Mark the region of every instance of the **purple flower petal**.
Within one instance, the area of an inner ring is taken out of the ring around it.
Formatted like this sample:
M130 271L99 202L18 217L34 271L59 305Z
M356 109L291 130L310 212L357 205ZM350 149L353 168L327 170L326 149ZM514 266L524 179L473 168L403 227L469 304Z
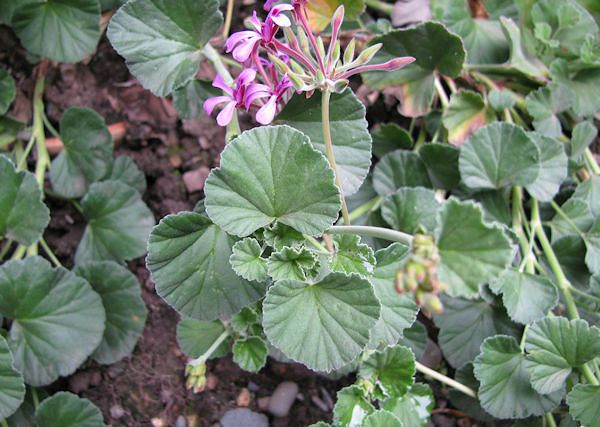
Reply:
M238 87L246 86L256 79L256 70L248 68L243 70L237 78L236 80Z
M256 115L256 119L259 123L263 125L267 125L271 123L275 117L276 109L276 104L277 96L271 96L268 102L262 107L258 111Z
M254 50L255 46L259 43L262 37L258 35L256 35L240 42L233 50L233 57L239 62L245 62L250 56Z
M222 90L226 93L231 96L233 96L233 92L231 87L225 83L221 76L217 75L213 81L212 86L218 88Z
M236 105L235 101L231 101L233 102L229 102L217 116L217 124L220 126L224 127L228 125L231 121L233 117L233 115L235 111Z
M256 83L249 86L245 94L244 99L244 104L248 110L250 108L251 104L258 99L266 98L272 96L271 90L268 86L261 84Z
M217 97L212 97L206 100L203 105L204 111L205 111L207 115L211 115L215 107L226 102L230 102L231 98L227 96L215 96Z
M278 14L276 15L271 15L270 18L272 21L280 27L289 27L291 26L291 22L289 18L286 15L282 14Z
M242 41L250 38L254 36L259 36L258 32L247 30L245 31L240 31L233 34L227 39L226 44L226 52L231 52L235 47L238 44Z

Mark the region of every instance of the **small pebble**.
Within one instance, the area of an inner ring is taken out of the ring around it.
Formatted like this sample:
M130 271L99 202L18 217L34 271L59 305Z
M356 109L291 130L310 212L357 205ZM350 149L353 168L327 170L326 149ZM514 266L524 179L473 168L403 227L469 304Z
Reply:
M287 381L279 384L273 393L270 399L268 410L271 414L277 417L283 417L288 414L295 400L298 393L298 385L293 382Z
M218 379L215 375L211 374L208 374L206 377L206 389L209 390L215 390L218 384Z
M251 400L251 396L249 390L246 388L242 388L236 400L236 402L237 406L244 407L248 407L250 404Z
M257 392L260 388L257 384L249 380L247 388L252 392Z
M110 409L110 416L114 419L118 419L122 418L125 414L125 410L119 405L112 405Z
M187 420L188 427L199 427L199 419L198 415L194 414L186 416Z
M188 192L191 193L202 190L204 188L204 184L210 172L208 168L202 165L200 168L184 173L182 177L185 185Z
M226 412L223 416L220 421L222 427L269 427L269 422L266 415L257 413L245 408L237 408Z
M162 418L156 417L151 419L151 423L153 427L167 427L167 423Z
M176 427L187 427L187 423L186 418L182 415L181 415L176 419L175 426Z

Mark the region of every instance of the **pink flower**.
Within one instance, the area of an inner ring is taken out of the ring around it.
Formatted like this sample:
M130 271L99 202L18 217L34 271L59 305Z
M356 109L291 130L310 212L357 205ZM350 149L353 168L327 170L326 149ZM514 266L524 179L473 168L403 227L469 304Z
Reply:
M277 112L278 106L281 105L281 101L285 101L285 96L289 94L289 89L293 87L293 85L287 75L284 75L275 88L276 89L270 91L268 101L257 111L256 120L263 125L267 125L272 122Z
M246 103L247 93L253 92L253 86L258 84L252 83L256 77L256 71L252 69L245 69L237 78L233 89L224 82L220 75L217 75L212 85L224 91L225 95L213 97L206 100L203 106L206 113L210 115L217 106L225 104L221 111L217 116L217 123L221 126L227 126L231 121L236 108L247 108Z

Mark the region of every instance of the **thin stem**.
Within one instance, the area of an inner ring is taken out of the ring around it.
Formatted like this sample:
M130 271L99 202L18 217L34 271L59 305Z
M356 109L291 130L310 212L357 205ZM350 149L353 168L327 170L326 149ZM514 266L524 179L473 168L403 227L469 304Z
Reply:
M327 157L329 161L330 165L334 172L336 184L340 193L342 216L345 224L350 226L350 219L341 183L333 150L333 146L331 134L330 119L330 102L331 92L327 90L322 92L322 122L324 138L325 140Z
M390 241L399 242L407 245L411 245L413 240L413 236L402 232L385 228L372 226L333 226L326 232L330 234L354 234L384 239Z
M379 0L366 0L365 2L367 6L371 8L387 15L391 16L391 15L393 11L393 5L386 3L383 2Z
M31 392L34 405L35 410L36 409L38 408L40 403L36 388L35 387L31 387Z
M595 385L600 385L600 383L593 373L588 363L580 367L580 370L583 375L590 384Z
M553 416L551 412L547 412L545 415L545 418L548 424L548 427L557 427L556 423Z
M276 48L282 52L285 53L300 62L309 69L312 73L316 73L316 69L309 59L305 57L302 53L295 50L275 39L274 38L273 42Z
M534 273L534 266L531 260L532 252L532 246L524 232L522 224L523 224L523 220L521 213L523 210L522 206L523 192L521 187L517 186L513 188L512 195L512 205L513 227L519 239L519 243L523 259L528 273Z
M27 248L27 247L23 245L19 245L15 251L13 253L10 259L13 260L19 260L23 258L26 252Z
M223 31L223 38L227 38L228 37L231 26L234 4L234 0L228 0L226 14L224 26Z
M43 114L43 122L46 127L55 138L60 139L61 139L60 136L59 132L56 130L49 120L44 111Z
M449 105L449 100L447 95L438 77L436 76L434 80L434 83L436 91L440 99L441 104L444 109L447 109Z
M383 200L383 196L377 196L360 206L354 210L349 214L350 220L353 221L377 209L380 205Z
M592 170L592 173L596 175L600 175L600 168L595 158L589 148L585 148L584 155L588 162Z
M47 168L50 164L50 158L45 144L44 121L43 117L44 115L43 95L45 84L45 80L43 75L41 75L37 78L34 94L33 131L35 136L37 152L37 158L35 171L35 175L40 189L44 189L45 173Z
M2 261L7 254L9 252L12 245L13 241L9 239L7 239L4 243L4 244L0 250L0 261Z
M41 246L54 265L57 267L62 267L62 263L60 262L56 256L43 237L41 237L39 242Z
M326 250L322 244L313 237L308 235L304 235L304 238L316 248L320 253L329 255L329 251Z
M9 427L9 425L7 421L7 419L4 419L1 421L2 427Z
M474 390L469 387L434 370L418 362L415 362L417 370L425 375L429 376L434 379L451 387L473 398L477 398L477 394Z
M593 295L591 295L573 286L571 286L570 290L574 293L593 302L597 304L600 304L600 298Z
M552 207L559 216L566 222L579 236L580 237L585 240L585 236L584 235L578 227L568 216L556 202L552 201L550 203Z
M204 354L197 358L189 362L189 364L194 366L200 364L205 363L223 342L229 335L229 331L225 330L213 343L207 350Z
M322 73L325 74L326 72L322 56L319 52L318 45L313 33L308 22L306 10L304 6L303 6L298 13L300 20L301 25L306 33L309 39L316 57L318 61L319 67Z
M27 158L29 155L32 149L35 144L35 132L32 131L31 137L30 138L27 144L25 149L22 154L17 164L17 169L22 171L25 167L27 163Z

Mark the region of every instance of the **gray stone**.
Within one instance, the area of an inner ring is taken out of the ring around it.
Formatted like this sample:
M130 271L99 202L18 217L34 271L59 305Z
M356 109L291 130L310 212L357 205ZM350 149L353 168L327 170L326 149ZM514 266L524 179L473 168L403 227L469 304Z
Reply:
M272 395L269 402L268 411L276 417L285 417L289 412L291 407L295 400L298 393L298 385L293 382L287 381L279 384Z
M266 415L254 412L246 408L237 408L226 412L223 416L220 421L222 427L269 427L269 422Z

